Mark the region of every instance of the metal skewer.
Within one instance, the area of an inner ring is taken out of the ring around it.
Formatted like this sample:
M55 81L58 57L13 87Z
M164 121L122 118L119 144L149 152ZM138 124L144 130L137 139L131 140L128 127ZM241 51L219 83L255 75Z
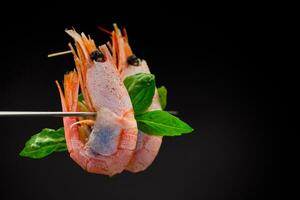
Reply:
M51 111L40 111L36 112L32 111L0 111L0 117L72 117L70 116L77 117L83 117L92 116L96 116L97 113L95 112L73 112ZM171 114L177 115L179 113L176 111L166 111L169 112Z
M26 116L31 117L63 117L72 116L76 117L85 116L96 116L97 113L95 112L52 112L46 111L38 112L26 111L28 112L20 111L0 111L0 117L22 117Z

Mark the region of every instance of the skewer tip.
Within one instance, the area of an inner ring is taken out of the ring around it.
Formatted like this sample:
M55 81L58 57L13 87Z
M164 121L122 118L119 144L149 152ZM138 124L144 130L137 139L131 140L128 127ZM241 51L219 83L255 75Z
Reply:
M68 51L59 52L50 54L47 55L48 58L58 56L72 53L72 50L68 50Z

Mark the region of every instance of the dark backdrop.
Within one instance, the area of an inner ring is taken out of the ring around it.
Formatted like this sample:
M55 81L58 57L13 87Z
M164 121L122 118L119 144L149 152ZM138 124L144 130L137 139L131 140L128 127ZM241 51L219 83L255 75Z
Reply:
M176 10L154 6L149 12L142 8L148 5L142 5L117 13L99 6L99 11L80 13L84 9L89 10L90 7L71 5L62 13L58 14L55 8L47 12L23 12L17 16L15 11L2 17L1 38L1 52L0 81L1 87L0 110L55 111L60 109L60 101L54 80L62 80L64 72L74 69L73 57L69 55L48 59L46 54L68 49L67 44L71 39L64 33L64 29L74 27L78 30L90 34L99 45L109 38L97 29L96 24L110 28L113 22L117 22L121 27L126 26L129 36L131 46L138 56L146 59L157 80L157 85L165 85L169 92L167 110L178 110L181 118L188 122L195 129L194 133L180 137L164 138L160 153L155 161L146 171L136 174L126 172L111 178L104 176L86 173L70 159L67 153L57 153L40 160L31 160L17 156L26 140L33 134L45 127L56 128L62 126L62 120L57 118L1 118L1 166L0 176L1 184L0 195L1 199L152 199L265 199L280 195L278 190L280 173L274 166L274 160L280 159L274 152L275 147L272 120L269 115L272 111L273 103L268 96L275 90L271 77L272 71L262 60L266 51L265 21L254 12L234 14L229 17L230 12L218 15L211 13L202 18L199 13L206 9L189 9L179 6Z

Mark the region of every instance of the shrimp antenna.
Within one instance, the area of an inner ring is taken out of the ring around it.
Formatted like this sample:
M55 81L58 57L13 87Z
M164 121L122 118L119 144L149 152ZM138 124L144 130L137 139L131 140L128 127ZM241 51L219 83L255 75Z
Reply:
M100 26L97 26L99 30L106 33L110 35L112 35L111 31L110 31L107 29Z
M122 30L124 37L125 40L128 44L128 37L127 32L125 28L122 29Z
M48 58L58 56L72 53L72 50L68 50L68 51L59 52L50 54L48 54Z

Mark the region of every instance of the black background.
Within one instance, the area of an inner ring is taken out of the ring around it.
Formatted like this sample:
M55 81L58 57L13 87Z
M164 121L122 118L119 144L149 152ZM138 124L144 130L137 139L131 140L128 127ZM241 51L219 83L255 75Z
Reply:
M279 157L275 152L275 135L272 124L273 101L269 99L275 88L272 78L272 70L263 60L266 50L266 21L254 10L244 13L243 9L237 14L226 10L222 13L199 14L206 9L179 5L176 9L165 7L154 6L145 11L149 3L142 3L134 6L134 4L114 10L114 5L107 7L103 5L94 11L88 12L94 5L69 5L64 12L58 13L56 6L46 11L37 9L32 12L13 12L2 17L0 82L1 87L0 110L49 111L60 110L60 101L54 80L62 80L65 72L75 67L71 55L48 59L47 54L64 50L68 50L67 43L73 41L64 33L64 29L73 27L90 35L100 44L108 40L108 36L97 29L96 25L112 28L112 23L117 22L121 27L125 26L128 32L131 46L137 55L147 60L152 72L156 75L157 85L165 85L169 92L167 110L178 110L181 117L195 129L194 133L180 137L165 138L158 156L154 163L144 172L133 174L126 172L110 178L105 176L86 173L70 159L67 153L58 153L41 160L31 160L17 156L27 139L44 127L55 128L62 126L62 120L55 118L1 118L1 167L0 176L1 184L0 199L172 199L266 199L280 195L278 188L280 173L274 166Z

